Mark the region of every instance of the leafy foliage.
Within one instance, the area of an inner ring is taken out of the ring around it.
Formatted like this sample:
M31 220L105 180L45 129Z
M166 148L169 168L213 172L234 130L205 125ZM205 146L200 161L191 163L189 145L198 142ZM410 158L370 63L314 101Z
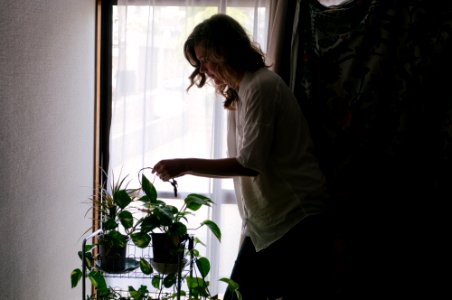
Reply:
M205 245L192 233L205 225L217 239L221 242L221 230L214 221L208 219L203 221L189 233L187 226L189 218L204 206L210 207L213 202L210 198L200 194L191 193L186 196L180 209L159 199L156 188L146 176L142 173L139 189L128 189L124 178L116 184L113 179L110 191L101 188L102 201L94 201L95 205L98 205L102 219L102 233L96 244L86 246L83 253L79 251L78 256L85 261L85 265L88 272L87 276L94 288L95 294L88 299L150 300L176 299L179 295L191 300L212 300L219 299L217 295L210 295L208 277L210 270L210 262L206 257L202 257L197 247ZM130 285L128 289L128 297L125 297L107 285L104 272L96 263L98 258L94 251L99 243L109 243L113 245L126 245L129 237L135 246L142 248L150 247L153 232L164 232L175 245L183 245L180 249L184 263L188 262L192 269L183 268L179 269L181 277L185 280L188 290L177 290L178 272L161 273L155 269L148 257L139 257L139 268L144 275L149 276L149 286L142 285L137 289ZM71 273L71 284L72 288L76 287L84 275L80 268L76 268ZM135 220L132 210L127 209L133 204L138 202L142 204L140 211L145 215ZM237 284L230 279L222 278L224 282L240 296ZM157 297L149 292L149 288L153 291L157 291ZM190 240L188 249L184 244ZM175 291L169 294L167 290ZM176 189L175 180L173 185Z

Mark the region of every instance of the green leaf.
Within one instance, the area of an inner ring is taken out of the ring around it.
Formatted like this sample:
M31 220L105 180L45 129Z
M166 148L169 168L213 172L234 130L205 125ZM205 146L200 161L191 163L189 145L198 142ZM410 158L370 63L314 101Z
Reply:
M158 275L153 276L151 281L152 285L155 289L159 289L160 287L161 278L160 275L156 274Z
M126 246L127 242L127 236L117 231L111 231L106 234L102 236L101 240L98 242L107 244L111 246L122 247Z
M133 225L133 217L132 213L126 210L124 210L120 212L118 216L121 223L125 229L128 229L132 227Z
M94 245L90 244L86 244L88 245L85 245L84 249L85 253L90 252L94 247Z
M223 277L224 278L220 278L219 281L225 282L231 290L235 290L239 288L238 282L237 284L234 280L233 280L229 278Z
M184 200L185 204L187 208L193 211L197 211L200 207L204 205L209 206L213 201L209 198L205 196L200 194L195 194L194 193L187 195L187 196Z
M142 195L144 196L141 196L138 200L145 203L145 204L150 202L149 197L146 195Z
M140 248L144 248L148 246L151 240L151 237L145 232L136 232L131 234L131 238L133 242L136 246Z
M187 286L189 290L192 297L194 297L190 299L200 299L200 297L207 297L209 296L209 292L208 288L209 282L202 279L204 278L187 276L186 279Z
M223 277L218 280L227 283L228 287L228 289L235 293L238 300L242 300L242 296L239 290L239 284L237 283L233 280L229 278Z
M106 286L103 286L96 289L97 295L96 299L115 299L115 291L111 289Z
M88 274L88 277L91 282L96 289L97 290L108 289L107 284L104 277L102 273L98 271L93 271Z
M85 258L85 262L87 266L88 270L89 269L92 267L92 263L93 257L91 250L93 249L94 245L88 244L90 245L85 245L85 249L84 247L85 253L84 251ZM83 255L82 251L78 251L78 256L81 260Z
M210 220L206 220L202 222L202 224L207 226L218 240L221 242L221 231L218 225L214 222Z
M190 251L194 258L195 257L199 257L200 255L199 250L197 249L194 249L190 250Z
M116 219L110 218L108 218L104 223L103 221L102 227L104 231L107 231L116 229L118 226L118 225L115 220Z
M196 259L196 265L201 274L201 275L204 279L208 274L210 271L210 263L208 259L204 257L201 257Z
M90 270L92 268L93 264L93 256L92 252L85 252L85 261L86 267ZM81 253L81 251L79 251L79 255L81 259L82 258Z
M164 207L162 208L158 207L154 209L153 214L157 219L160 225L163 226L167 226L171 225L174 219L174 217L173 208L169 206L168 207Z
M149 292L146 285L140 285L139 291L144 294L145 293Z
M81 278L82 278L83 274L81 270L79 269L74 269L71 273L71 286L72 288L76 287Z
M180 222L174 222L176 223L172 224L168 231L169 235L175 237L173 236L181 237L185 236L187 233L187 229L186 225Z
M140 227L141 232L145 232L146 233L151 231L157 227L158 227L159 223L157 218L155 215L151 214L151 215L144 217L142 220Z
M136 290L131 286L128 287L128 290L131 297L135 300L140 300L145 299L146 294L149 293L149 292L146 286L142 284L138 290Z
M176 273L170 273L172 274L168 274L163 280L163 286L167 288L172 287L174 285L175 285L177 278Z
M132 298L133 299L135 300L139 298L140 296L141 298L141 294L137 291L131 286L129 286L128 289L129 293Z
M113 200L116 205L122 209L123 209L132 202L132 199L127 191L128 190L122 189L121 190L115 191L113 194Z
M140 260L139 266L140 264L140 270L141 270L143 274L149 275L153 273L153 269L149 261L142 258Z
M146 199L141 198L142 202L143 201L145 200L150 202L151 203L155 203L157 199L157 192L155 187L154 186L143 173L142 175L142 179L141 183L142 189L145 193L148 198Z

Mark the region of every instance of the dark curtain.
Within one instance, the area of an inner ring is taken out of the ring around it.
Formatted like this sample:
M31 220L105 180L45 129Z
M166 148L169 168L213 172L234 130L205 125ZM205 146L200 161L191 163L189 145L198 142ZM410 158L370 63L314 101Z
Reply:
M291 37L283 41L282 49L290 49L290 55L276 56L274 61L291 59L292 75L283 74L293 88L310 126L318 158L326 176L332 198L331 205L337 237L337 268L335 273L338 297L349 299L384 299L395 296L426 296L421 299L435 299L450 286L443 272L448 271L449 261L450 219L448 205L452 200L452 61L452 16L451 1L413 1L365 0L348 1L339 6L328 8L321 5L315 0L302 0L297 2L298 9L285 28L290 28L296 20Z
M275 0L270 2L269 31L266 62L271 66L271 69L277 73L289 84L290 80L291 62L289 58L291 54L293 30L294 25L297 21L298 16L296 15L297 1L294 0L280 1Z

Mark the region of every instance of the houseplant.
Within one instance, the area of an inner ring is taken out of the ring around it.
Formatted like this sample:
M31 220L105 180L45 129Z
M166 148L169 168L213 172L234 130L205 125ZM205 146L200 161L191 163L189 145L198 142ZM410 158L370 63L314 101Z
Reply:
M187 195L184 200L182 207L178 208L165 202L157 198L157 192L154 186L148 178L142 172L140 180L142 195L139 199L143 204L143 210L147 214L137 222L140 226L140 231L132 235L132 239L135 244L145 245L145 243L150 241L149 237L152 237L154 241L153 246L155 247L156 238L157 239L169 239L172 245L176 247L187 240L188 234L188 230L187 226L189 221L189 217L191 216L203 206L210 206L214 202L204 195L192 193ZM198 227L192 230L196 230L205 225L217 239L221 242L221 231L215 222L208 219L200 223ZM175 189L175 196L177 196L177 183L173 179L171 182ZM155 258L160 262L165 262L164 258ZM169 257L172 263L174 258Z
M134 244L138 240L152 241L153 253L150 264L146 261L140 261L140 267L143 273L151 274L155 268L159 272L152 277L152 283L154 288L170 287L176 285L177 273L184 278L189 292L181 291L185 295L189 295L191 299L217 299L216 296L211 296L209 290L209 283L206 278L210 270L210 261L199 253L198 246L205 246L196 236L194 232L204 226L221 242L221 232L216 223L207 218L194 228L188 229L189 220L201 207L213 204L211 199L201 194L191 193L186 196L180 208L168 204L164 201L158 199L155 187L142 171L149 168L140 169L141 177L140 182L142 195L139 199L143 204L143 211L147 214L138 221L141 230L131 235ZM184 266L188 261L190 263L189 274L183 275L182 271ZM177 196L177 183L172 179L171 183L175 190L175 196ZM221 280L229 284L234 285L232 281L223 277ZM161 246L164 251L158 252Z
M163 254L169 254L170 261L166 261L154 253L153 257L136 257L137 266L146 277L150 279L149 288L157 293L150 293L148 287L143 285L136 289L130 285L128 291L129 297L125 297L107 285L104 275L105 270L98 264L99 256L93 254L93 250L97 244L85 246L79 254L84 266L89 272L87 276L95 288L96 294L95 299L132 299L136 300L155 299L200 299L218 299L218 297L210 295L208 277L210 270L210 261L201 255L198 247L205 246L196 235L196 230L204 226L208 228L217 239L221 242L221 232L216 223L208 219L203 221L195 228L188 229L190 217L203 206L209 206L214 202L209 198L200 194L191 193L186 196L180 209L157 198L157 191L155 187L142 171L149 168L145 168L139 171L140 187L135 189L128 189L125 183L125 178L112 185L110 193L103 190L105 201L93 202L99 206L100 214L103 218L100 241L110 240L117 245L127 243L128 237L138 248L145 248L151 245L154 251L158 246L158 239L163 236L169 245L174 246L173 250L166 250ZM83 270L75 269L71 275L72 287L75 287L84 275ZM219 280L226 283L238 292L236 283L226 277ZM135 203L138 208L138 203L142 204L136 211L127 210ZM177 182L172 180L173 186L177 197ZM186 290L181 289L182 279L184 279Z
M97 191L93 195L91 199L89 211L94 207L98 207L98 216L100 220L101 227L94 236L95 240L94 244L85 246L83 250L78 252L78 255L89 272L88 277L96 289L98 295L105 297L109 297L115 292L107 287L103 272L114 273L119 273L126 270L127 254L127 245L131 234L135 231L134 220L132 212L132 205L137 199L138 189L132 189L128 188L127 176L117 181L116 181L113 175L109 189L104 185L99 186ZM71 272L71 285L75 288L83 276L83 269L77 268Z
M154 186L148 178L142 172L140 182L143 195L139 200L143 202L144 210L146 214L140 221L140 232L134 235L151 236L154 257L151 260L151 267L144 262L140 264L144 273L150 270L154 267L159 273L152 277L152 283L155 288L169 287L177 284L175 274L179 271L179 279L184 264L188 261L187 257L190 257L190 270L193 270L193 264L196 265L195 270L198 270L200 276L193 276L193 272L185 277L187 286L189 290L188 293L193 299L201 299L197 297L209 297L208 283L206 278L210 270L210 263L208 259L200 256L196 246L202 244L200 240L193 235L188 235L188 228L189 218L203 206L209 206L214 202L209 198L200 194L191 193L186 196L181 207L177 208L157 198L157 192ZM221 242L221 232L216 223L208 219L200 223L192 232L204 226L206 226L217 239ZM171 181L175 190L175 196L177 196L177 182Z
M129 189L125 182L127 175L117 183L112 179L111 190L101 189L101 199L98 203L94 202L99 209L101 220L102 233L98 239L100 264L102 269L108 272L120 272L125 269L126 253L127 244L130 236L132 235L135 229L133 215L129 208L136 198L137 189Z

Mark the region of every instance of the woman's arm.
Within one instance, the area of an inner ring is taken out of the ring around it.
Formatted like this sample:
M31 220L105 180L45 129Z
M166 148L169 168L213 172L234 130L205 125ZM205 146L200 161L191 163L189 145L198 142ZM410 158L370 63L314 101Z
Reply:
M164 181L184 175L193 175L205 177L216 178L239 176L257 176L259 172L242 166L235 158L215 159L183 158L180 158L178 159L168 159L159 161L153 168L153 172Z

